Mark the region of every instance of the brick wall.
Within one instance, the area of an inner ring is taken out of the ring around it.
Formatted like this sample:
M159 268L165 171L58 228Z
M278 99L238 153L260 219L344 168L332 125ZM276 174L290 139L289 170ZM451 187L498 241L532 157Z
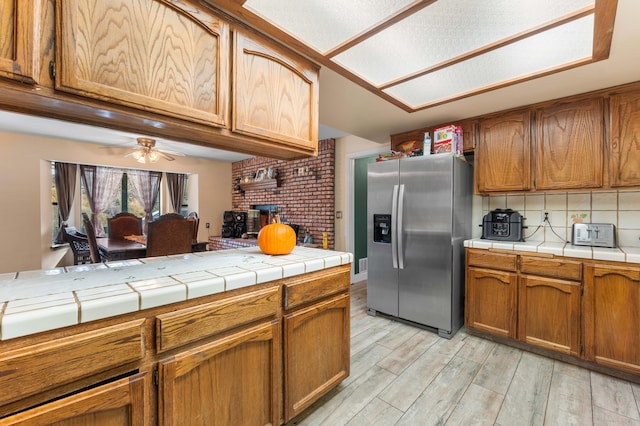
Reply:
M303 240L307 227L312 235L314 244L322 244L322 232L328 232L330 250L334 248L335 170L335 139L319 140L317 157L291 161L276 160L263 157L257 157L237 162L232 164L232 194L233 211L245 211L256 205L277 205L283 222L300 225L299 242ZM277 169L280 186L274 189L249 190L243 193L235 187L243 177L252 175L257 169L270 167Z

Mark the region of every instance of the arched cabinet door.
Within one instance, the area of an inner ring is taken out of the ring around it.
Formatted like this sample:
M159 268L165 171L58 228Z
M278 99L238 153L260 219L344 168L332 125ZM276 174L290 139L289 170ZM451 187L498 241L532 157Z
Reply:
M637 338L640 334L640 268L624 266L618 266L594 264L585 264L584 275L583 315L585 358L596 363L623 370L636 374L640 374L640 346Z
M150 423L150 416L145 407L150 380L148 373L140 373L127 377L58 399L21 412L12 416L3 418L2 424L21 425L33 425L48 424L81 426L102 425L144 425Z
M313 155L317 152L318 122L318 70L315 65L267 40L239 29L234 32L232 131L250 136L254 136L283 145L303 150Z
M37 75L39 71L39 41L38 36L40 29L40 1L0 0L0 76L29 83L37 83Z
M117 0L105 2L90 0L66 0L56 2L56 89L82 96L209 125L228 126L229 54L229 25L216 17L193 8L182 10L180 4L161 0Z

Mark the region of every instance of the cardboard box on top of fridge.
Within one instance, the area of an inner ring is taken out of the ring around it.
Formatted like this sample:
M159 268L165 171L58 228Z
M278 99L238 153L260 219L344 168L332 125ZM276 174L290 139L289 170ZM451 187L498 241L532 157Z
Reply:
M462 132L460 126L452 125L434 129L434 137L433 148L434 154L445 153L451 153L460 154L462 143Z

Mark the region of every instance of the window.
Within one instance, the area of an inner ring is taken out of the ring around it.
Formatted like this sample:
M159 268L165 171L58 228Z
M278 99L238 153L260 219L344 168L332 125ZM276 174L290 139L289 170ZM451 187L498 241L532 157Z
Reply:
M134 196L134 192L130 189L130 185L127 174L127 170L122 169L123 174L118 189L118 194L107 208L103 212L98 215L98 219L102 225L103 230L108 236L108 218L113 216L121 212L128 212L140 217L144 217L145 213L142 203ZM81 178L81 212L91 216L91 210L87 193L83 180ZM153 217L159 216L160 206L160 198L159 196L152 210Z
M55 185L55 164L53 161L51 164L51 188L52 220L52 240L55 244L57 235L60 225L60 219L57 193Z

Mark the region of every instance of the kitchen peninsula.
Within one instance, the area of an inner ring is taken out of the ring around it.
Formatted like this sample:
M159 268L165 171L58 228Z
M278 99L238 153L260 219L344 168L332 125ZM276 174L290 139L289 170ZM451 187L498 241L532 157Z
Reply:
M290 420L349 375L349 285L351 253L296 247L290 255L267 256L256 247L200 253L0 275L0 388L0 417L11 424L72 419L81 425L109 421L119 424L170 424L199 422L205 416L221 424L281 424Z

